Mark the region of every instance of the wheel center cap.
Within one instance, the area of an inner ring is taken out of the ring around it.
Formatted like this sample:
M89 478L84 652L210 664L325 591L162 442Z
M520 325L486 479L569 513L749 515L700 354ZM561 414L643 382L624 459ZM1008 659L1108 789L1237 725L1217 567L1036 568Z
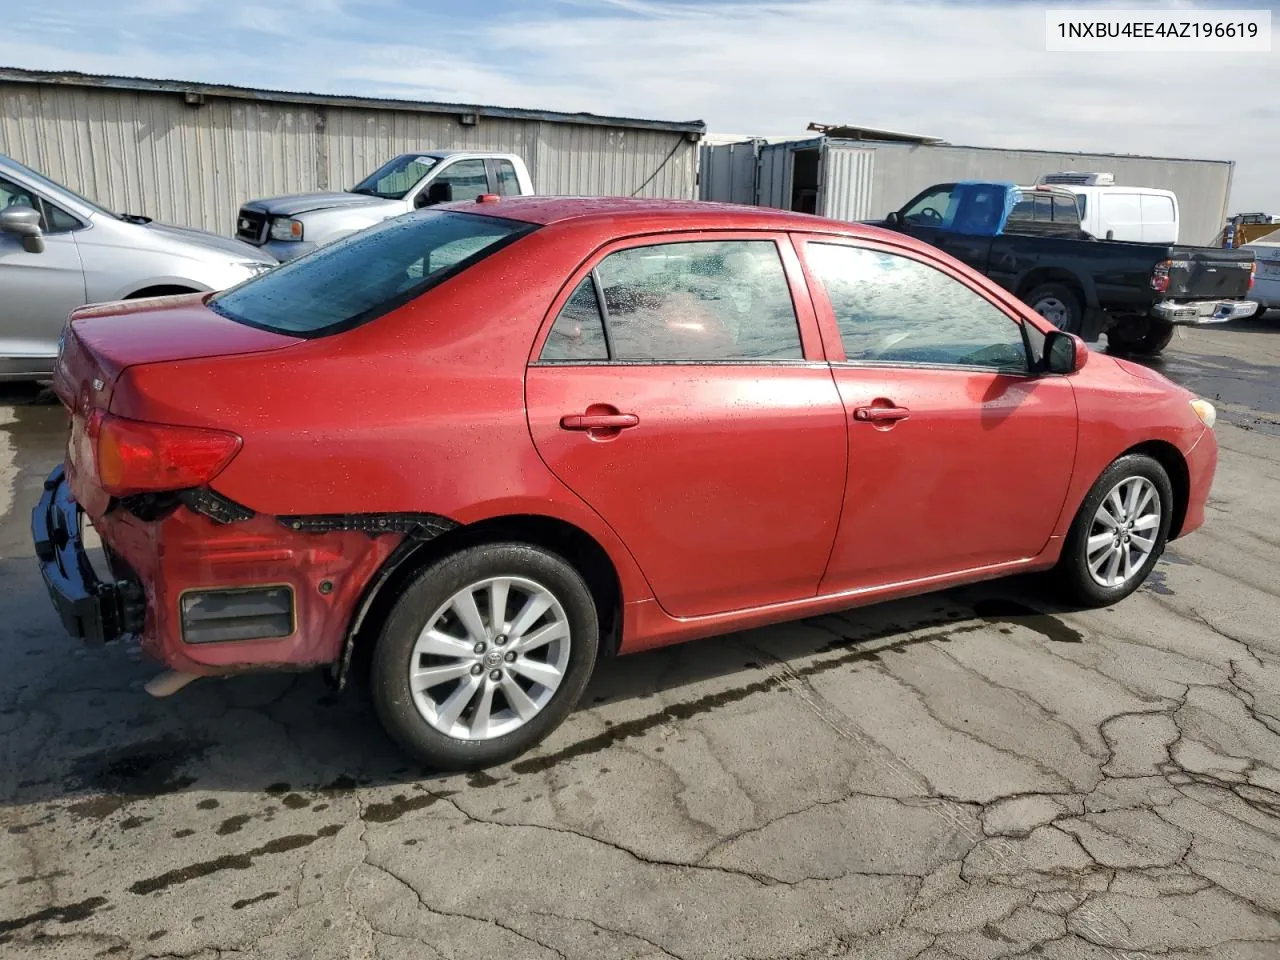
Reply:
M484 663L487 668L493 668L499 666L503 661L503 653L499 650L492 650L484 655Z

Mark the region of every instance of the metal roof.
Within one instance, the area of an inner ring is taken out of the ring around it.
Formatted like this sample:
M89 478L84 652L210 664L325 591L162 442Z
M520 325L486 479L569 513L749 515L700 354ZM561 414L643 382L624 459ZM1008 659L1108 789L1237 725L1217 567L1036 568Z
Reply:
M696 139L707 131L704 121L665 121L617 117L585 113L571 113L484 105L367 97L326 95L183 81L87 74L74 71L40 71L0 66L0 82L56 85L184 95L192 98L215 97L232 99L441 114L450 114L595 126L602 126L684 133Z
M826 124L811 122L806 129L834 139L842 139L925 144L942 144L946 142L939 138L843 124Z

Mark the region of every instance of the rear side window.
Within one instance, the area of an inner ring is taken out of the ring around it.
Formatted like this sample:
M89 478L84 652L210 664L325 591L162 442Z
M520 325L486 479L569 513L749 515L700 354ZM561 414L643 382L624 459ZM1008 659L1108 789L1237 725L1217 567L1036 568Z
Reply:
M541 355L542 360L733 362L803 358L797 318L777 246L770 240L680 242L628 248L607 256L594 271L603 297L603 311L590 276L578 287L557 318ZM595 333L601 318L607 326L607 339Z
M534 229L534 225L505 219L446 211L422 211L394 218L283 265L211 298L208 305L223 316L255 327L304 337L325 335L349 329L384 314L464 270Z
M541 354L542 360L561 361L606 361L610 358L602 318L592 275L583 279L557 316Z
M504 196L513 196L520 195L520 187L517 173L514 164L508 160L498 159L496 163L498 177L499 193Z
M1052 219L1057 223L1075 224L1079 222L1078 212L1073 198L1055 195L1052 201Z

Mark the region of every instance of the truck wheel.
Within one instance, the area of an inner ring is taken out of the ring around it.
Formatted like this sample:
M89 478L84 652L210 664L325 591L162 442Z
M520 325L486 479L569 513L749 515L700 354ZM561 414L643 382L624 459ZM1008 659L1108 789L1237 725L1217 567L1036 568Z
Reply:
M1034 310L1056 327L1067 332L1079 334L1082 326L1083 311L1079 297L1070 287L1060 283L1046 283L1032 289L1022 299Z
M529 544L501 543L473 546L440 560L417 576L397 601L376 644L371 665L371 690L376 711L387 732L412 756L432 768L444 770L478 769L511 760L534 746L559 725L578 701L592 673L598 648L598 616L592 595L578 572L559 556Z
M1068 600L1090 608L1114 604L1136 590L1144 581L1166 547L1173 505L1172 487L1165 469L1155 460L1142 454L1130 454L1117 459L1106 469L1085 498L1073 522L1054 574Z
M1153 356L1162 352L1172 340L1175 329L1174 325L1149 318L1147 324L1131 327L1121 324L1114 327L1107 332L1109 352L1146 356Z

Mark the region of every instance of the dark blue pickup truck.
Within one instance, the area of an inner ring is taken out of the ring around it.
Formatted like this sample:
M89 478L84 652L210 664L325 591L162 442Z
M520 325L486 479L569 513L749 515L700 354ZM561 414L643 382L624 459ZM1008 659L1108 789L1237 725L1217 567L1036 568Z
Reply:
M1254 315L1258 305L1248 300L1255 268L1252 250L1100 240L1082 231L1074 194L1051 186L1021 187L1009 182L962 181L931 186L877 224L925 240L999 283L1058 326L1093 341L1106 332L1109 346L1127 353L1156 354L1168 344L1176 324L1212 323Z

